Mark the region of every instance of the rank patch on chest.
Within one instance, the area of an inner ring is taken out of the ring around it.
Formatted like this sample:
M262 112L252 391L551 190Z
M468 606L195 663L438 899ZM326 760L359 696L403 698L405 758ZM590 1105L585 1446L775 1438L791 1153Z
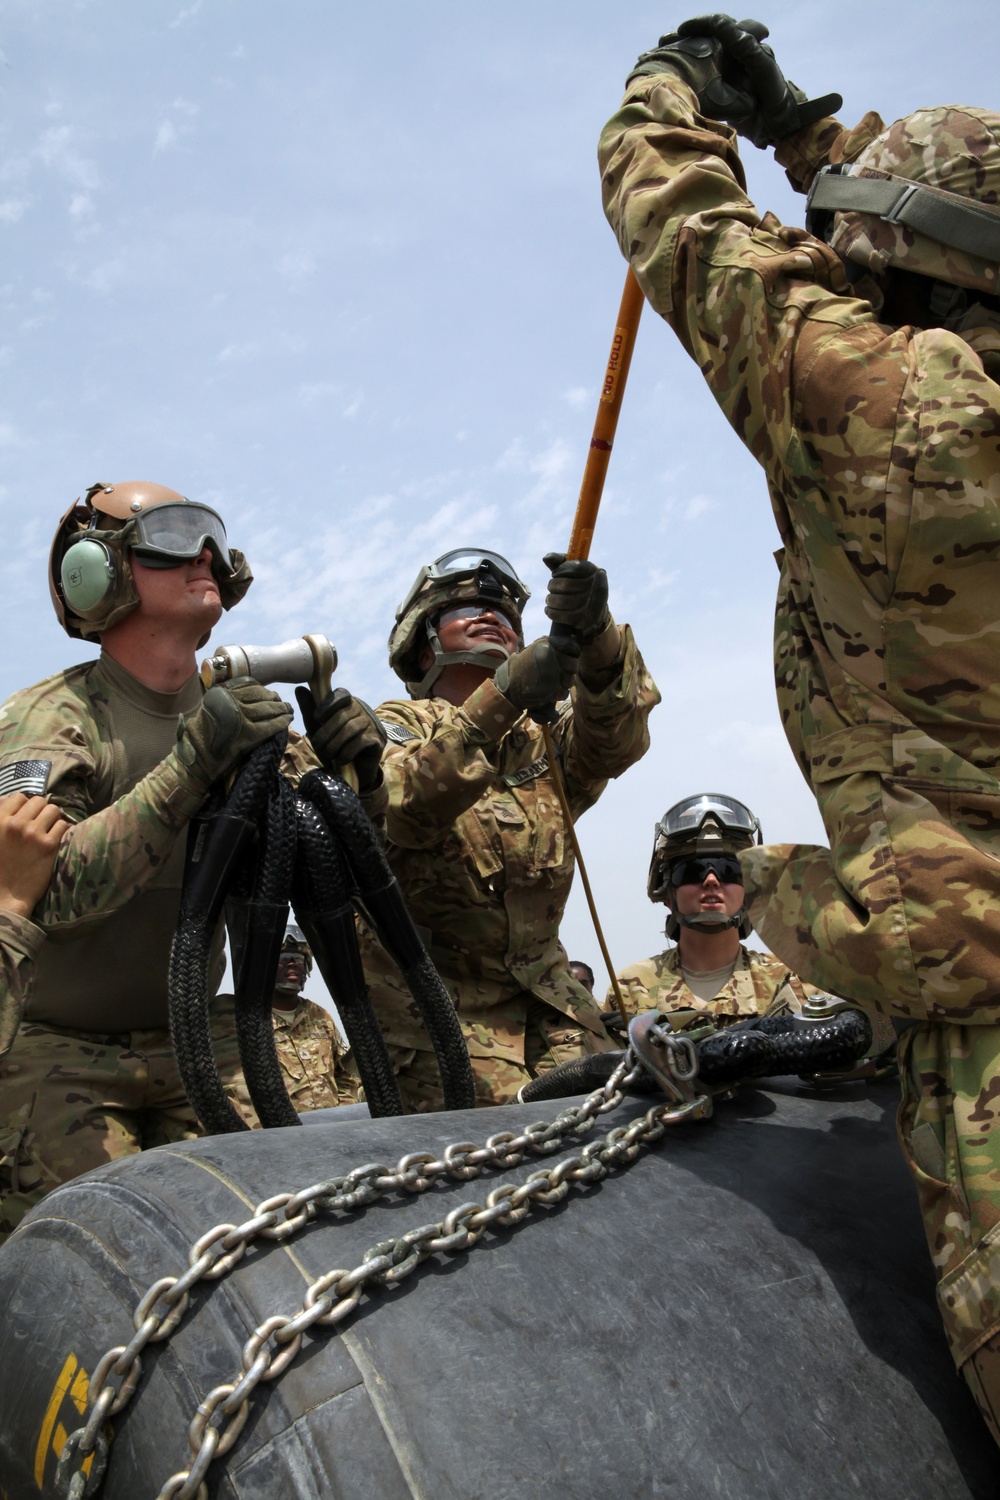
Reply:
M20 792L27 796L44 795L47 787L52 765L50 761L26 760L13 763L0 769L0 797Z

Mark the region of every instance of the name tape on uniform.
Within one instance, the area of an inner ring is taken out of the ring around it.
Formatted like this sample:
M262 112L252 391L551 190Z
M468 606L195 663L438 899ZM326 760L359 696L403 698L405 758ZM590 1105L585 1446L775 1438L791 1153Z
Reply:
M516 787L538 777L548 770L549 764L547 754L544 754L527 766L515 772L505 774L502 778L505 784L511 787Z

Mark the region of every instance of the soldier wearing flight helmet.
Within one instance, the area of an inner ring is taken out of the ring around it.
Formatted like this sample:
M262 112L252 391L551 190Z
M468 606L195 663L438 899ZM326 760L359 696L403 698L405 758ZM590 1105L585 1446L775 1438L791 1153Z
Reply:
M45 795L72 825L61 842L51 881L34 915L50 939L39 952L36 977L11 1049L0 1062L0 1239L52 1187L120 1155L200 1133L181 1084L167 1032L167 969L178 914L186 829L212 787L252 749L289 726L292 712L276 693L248 679L202 691L194 657L221 616L243 597L253 578L242 554L230 548L222 520L215 510L148 481L93 485L59 522L50 557L49 586L57 616L69 636L100 641L100 656L16 693L0 708L0 794ZM303 740L288 752L285 770L294 777L316 760ZM236 1054L231 1021L216 1042ZM221 976L222 929L216 939L215 984Z
M816 796L831 846L749 850L742 858L749 910L762 939L797 973L901 1022L901 1141L916 1183L938 1281L938 1300L954 1357L1000 1442L1000 868L1000 597L995 584L1000 515L1000 114L966 105L921 109L886 128L874 112L849 131L831 115L837 96L811 102L783 77L760 23L717 14L684 22L638 61L599 148L606 211L649 301L675 329L733 426L764 468L783 545L775 635L775 671L782 720L797 759ZM808 233L759 215L746 195L734 130L760 147L772 146L795 187L810 194Z
M609 1044L597 1004L571 975L557 934L575 868L539 726L529 715L561 699L552 737L576 816L595 803L609 778L620 774L646 751L648 714L659 698L626 626L619 627L608 612L606 575L594 565L553 556L546 614L572 629L575 640L558 647L544 637L524 646L521 616L529 595L510 563L497 553L473 548L449 552L422 570L399 609L389 642L390 664L406 684L412 701L390 700L376 710L389 736L382 764L389 796L387 855L458 1011L482 1104L503 1102L539 1071ZM362 951L372 996L393 1055L405 1101L411 1109L435 1108L442 1098L433 1055L412 1003L381 951L366 935Z

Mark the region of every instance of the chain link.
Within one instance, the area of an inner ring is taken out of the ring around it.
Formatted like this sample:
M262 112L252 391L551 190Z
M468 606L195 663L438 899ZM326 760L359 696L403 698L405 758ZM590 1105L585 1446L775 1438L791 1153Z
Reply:
M91 1409L86 1424L67 1438L57 1468L56 1491L71 1500L83 1500L97 1492L107 1467L109 1447L105 1422L129 1403L141 1377L141 1351L170 1337L185 1317L194 1285L228 1275L256 1239L283 1243L321 1215L356 1213L394 1191L415 1195L431 1188L440 1177L466 1182L489 1170L517 1167L526 1157L552 1154L569 1139L583 1139L599 1116L616 1108L642 1071L630 1047L604 1086L555 1117L491 1136L485 1143L451 1142L439 1158L423 1151L404 1155L393 1168L373 1162L295 1192L278 1194L260 1203L244 1224L221 1223L203 1234L188 1250L188 1269L178 1276L163 1276L150 1286L134 1311L132 1341L107 1350L91 1377L88 1394ZM485 1203L467 1202L449 1211L443 1219L370 1246L357 1267L329 1270L307 1289L301 1307L290 1316L275 1314L261 1322L243 1347L240 1371L204 1396L187 1431L192 1462L165 1481L156 1500L207 1500L206 1471L234 1445L249 1415L251 1396L258 1385L278 1378L298 1353L304 1334L314 1326L337 1327L353 1313L370 1286L395 1285L413 1273L430 1255L459 1253L473 1247L490 1227L513 1228L537 1207L561 1202L573 1185L599 1182L614 1168L632 1163L641 1147L660 1139L667 1125L711 1114L711 1098L696 1095L659 1105L553 1165L530 1174L523 1183L503 1183L488 1194ZM686 1050L672 1046L664 1050L679 1085L688 1082ZM93 1453L89 1477L82 1466Z

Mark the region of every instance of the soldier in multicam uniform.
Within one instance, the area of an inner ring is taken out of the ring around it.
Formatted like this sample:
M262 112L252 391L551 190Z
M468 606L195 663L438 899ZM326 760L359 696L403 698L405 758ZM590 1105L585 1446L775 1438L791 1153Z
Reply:
M640 758L648 746L647 716L659 698L627 626L618 627L608 612L606 575L590 563L545 559L553 571L545 613L573 630L576 640L556 647L546 637L524 648L520 616L529 593L504 557L469 548L447 554L422 571L399 611L389 642L391 664L414 700L384 702L377 711L390 739L382 763L389 795L387 855L460 1016L481 1104L503 1103L535 1074L562 1061L610 1046L597 1003L569 973L558 931L575 867L538 724L526 715L565 697L551 732L575 817L594 804L608 782ZM442 1099L437 1067L415 1008L383 952L363 933L363 959L375 1006L396 1064L405 1103L412 1109L436 1108Z
M246 679L202 693L194 656L223 612L243 596L253 577L241 554L230 550L219 515L162 486L133 482L94 486L62 519L54 542L49 574L53 601L67 634L100 638L100 657L14 695L0 709L0 792L46 794L72 824L60 845L51 882L34 915L49 939L38 954L36 979L13 1045L0 1064L0 1239L52 1187L107 1161L159 1143L196 1136L201 1128L184 1094L167 1033L167 967L179 903L185 840L180 837L212 786L256 746L288 726L292 713L276 694ZM318 706L318 715L343 728L357 708L349 701ZM289 775L316 761L302 741L288 756ZM219 1048L236 1048L231 1021L216 1028ZM215 984L221 976L222 931L217 940Z
M301 995L313 965L312 951L299 927L290 924L283 941L272 999L272 1018L277 1055L288 1094L299 1113L358 1102L361 1092L360 1080L351 1053L328 1011ZM233 1076L221 1075L227 1094L247 1123L255 1129L259 1124L243 1075L238 1069ZM232 996L217 996L213 1008L228 1011L232 1003Z
M761 848L742 855L751 919L764 940L796 972L903 1022L901 1139L919 1194L952 1352L1000 1441L1000 863L1000 599L995 582L1000 518L1000 115L971 107L922 110L886 129L873 113L851 132L787 83L762 40L767 28L715 15L686 23L642 59L630 78L624 103L603 132L599 149L606 211L648 299L677 332L740 436L765 468L784 547L775 636L776 678L785 731L819 804L832 847ZM759 215L747 198L733 132L719 118L761 146L773 145L795 188L812 189L813 235Z
M714 1015L721 1026L746 1017L798 1011L812 990L773 955L749 949L740 942L751 934L738 853L760 842L760 824L752 812L736 799L718 793L686 798L672 806L657 825L647 887L650 900L667 904L666 936L676 945L652 958L625 967L617 976L626 1011L633 1016L653 1009L668 1013L691 1012L691 1022L703 1021L706 1013ZM611 988L605 1002L608 1011L617 1010Z

